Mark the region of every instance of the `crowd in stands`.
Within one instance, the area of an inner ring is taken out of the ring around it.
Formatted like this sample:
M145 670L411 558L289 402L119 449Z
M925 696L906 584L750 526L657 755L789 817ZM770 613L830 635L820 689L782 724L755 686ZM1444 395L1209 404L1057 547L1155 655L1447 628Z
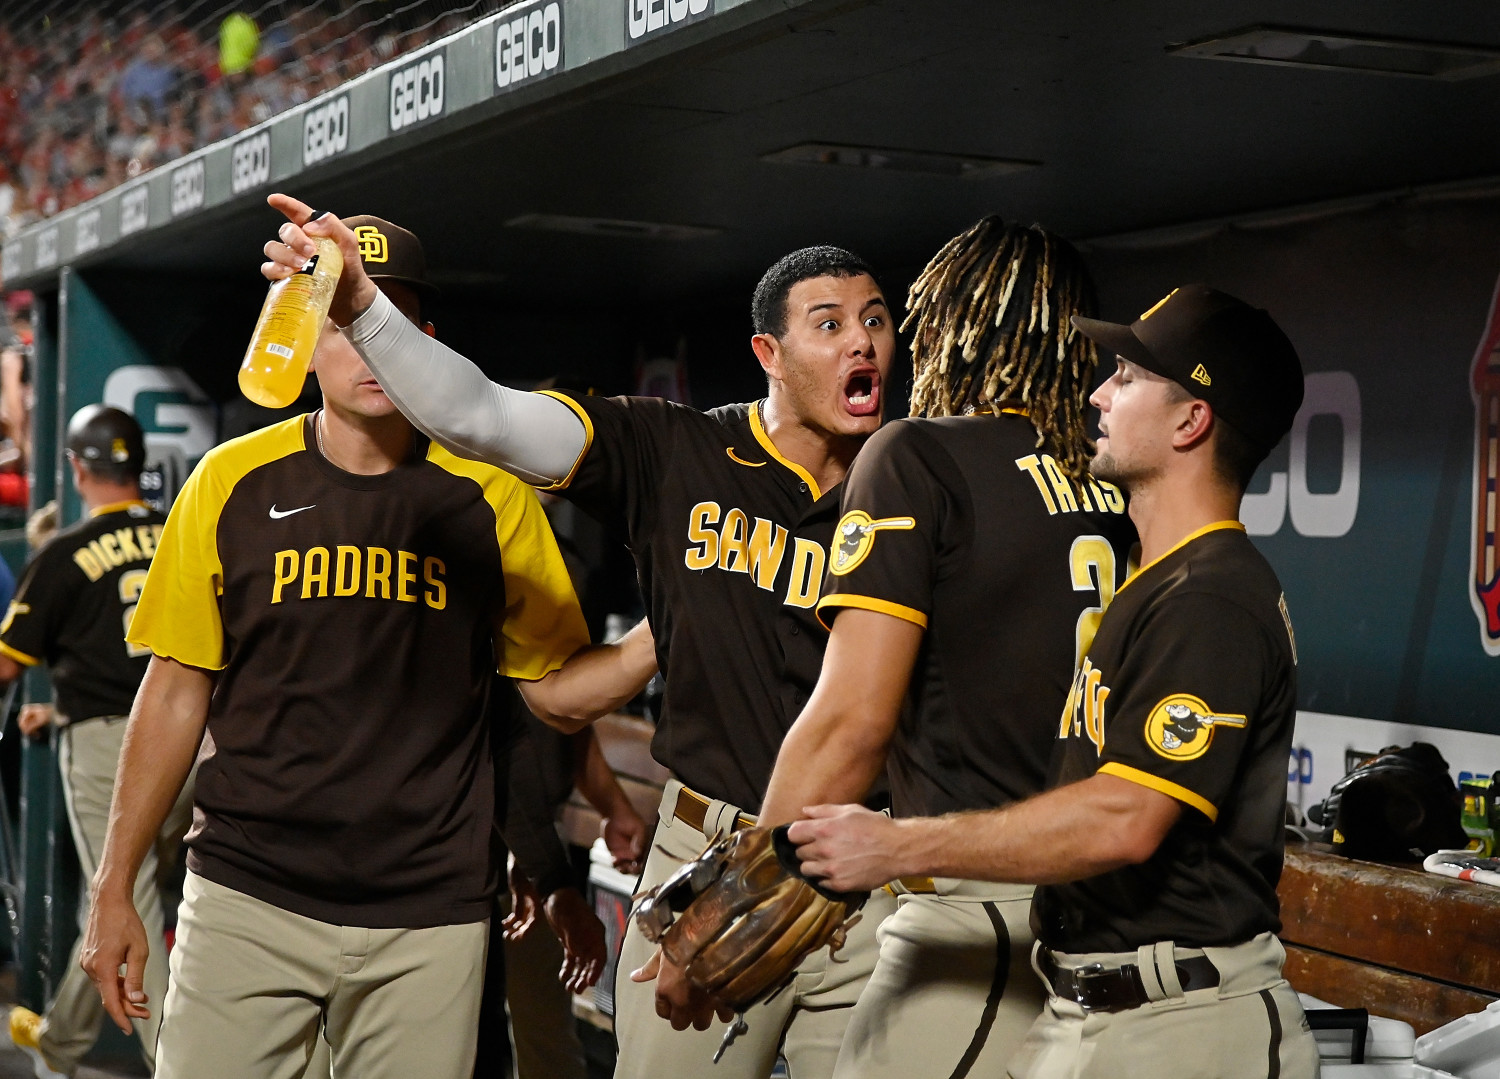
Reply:
M83 202L146 171L243 130L505 5L497 0L426 2L398 5L376 0L328 0L318 3L264 3L258 11L235 11L214 0L180 0L179 4L129 4L116 16L78 0L67 5L44 3L21 19L0 6L0 238L7 238L33 222Z

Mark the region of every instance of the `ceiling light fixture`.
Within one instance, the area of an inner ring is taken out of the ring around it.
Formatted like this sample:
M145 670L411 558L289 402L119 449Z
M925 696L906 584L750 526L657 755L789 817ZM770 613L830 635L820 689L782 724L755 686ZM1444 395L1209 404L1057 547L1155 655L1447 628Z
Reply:
M761 160L774 163L836 166L918 173L968 179L1000 176L1039 167L1041 163L1036 161L920 151L809 142L762 155Z
M645 239L690 240L719 235L723 230L717 227L544 213L530 213L517 216L505 222L507 227L533 229L587 235Z
M1166 46L1167 53L1184 57L1453 81L1500 73L1500 48L1383 37L1339 31L1322 31L1276 26L1260 25Z

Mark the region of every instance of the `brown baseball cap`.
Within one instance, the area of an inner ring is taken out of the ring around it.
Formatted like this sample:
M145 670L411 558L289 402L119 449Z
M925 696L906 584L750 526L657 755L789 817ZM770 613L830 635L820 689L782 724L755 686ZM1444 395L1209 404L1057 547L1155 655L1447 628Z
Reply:
M343 223L354 232L364 268L373 281L392 280L409 286L425 296L435 295L440 291L427 280L425 253L419 238L409 230L372 215L358 215L343 219Z
M1265 452L1269 452L1290 429L1304 397L1303 369L1294 347L1267 312L1201 283L1178 287L1128 326L1073 315L1072 325L1097 344L1150 371L1174 381L1210 405L1215 413Z

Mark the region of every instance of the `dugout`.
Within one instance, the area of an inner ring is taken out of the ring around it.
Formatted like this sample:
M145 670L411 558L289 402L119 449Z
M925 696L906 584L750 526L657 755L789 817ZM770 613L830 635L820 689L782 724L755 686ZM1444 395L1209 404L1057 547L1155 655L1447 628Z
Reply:
M845 244L877 264L893 299L939 244L984 212L1042 223L1080 243L1098 278L1105 317L1129 320L1176 284L1203 279L1270 309L1299 347L1310 379L1303 415L1252 486L1244 518L1283 578L1299 638L1302 710L1287 792L1295 804L1315 803L1344 769L1344 753L1422 738L1437 743L1458 774L1500 769L1500 599L1494 503L1499 416L1500 362L1490 330L1500 251L1500 31L1483 0L1437 5L1236 0L1225 4L856 0L525 0L273 119L29 229L3 247L5 286L37 289L43 314L37 359L37 502L60 485L59 419L101 398L140 415L169 491L227 427L237 365L263 293L255 264L277 221L262 199L277 188L341 213L375 212L421 234L444 297L435 314L440 334L499 378L522 385L564 370L614 393L633 389L646 362L704 406L755 395L760 381L747 348L749 292L761 271L780 254L811 242ZM27 746L24 940L60 960L72 917L67 901L51 905L47 845L59 819L48 748Z

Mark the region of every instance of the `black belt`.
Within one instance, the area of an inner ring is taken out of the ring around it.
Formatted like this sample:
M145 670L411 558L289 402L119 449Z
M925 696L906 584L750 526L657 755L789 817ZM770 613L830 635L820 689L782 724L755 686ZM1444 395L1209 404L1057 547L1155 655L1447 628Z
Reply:
M1039 965L1055 996L1073 1001L1090 1012L1114 1012L1132 1009L1150 1002L1138 966L1126 963L1112 969L1095 962L1075 969L1059 966L1050 951L1044 947L1039 950ZM1217 969L1204 955L1173 960L1183 992L1217 986L1221 980Z

